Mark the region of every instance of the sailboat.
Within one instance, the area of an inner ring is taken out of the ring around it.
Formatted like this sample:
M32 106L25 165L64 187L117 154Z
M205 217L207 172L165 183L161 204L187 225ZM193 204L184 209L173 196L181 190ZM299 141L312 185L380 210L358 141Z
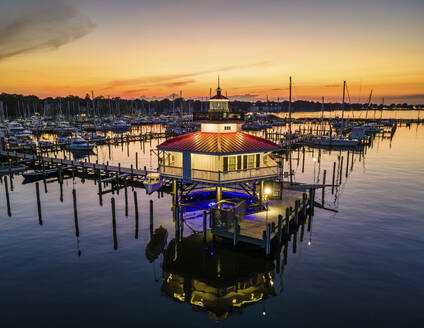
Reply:
M312 144L318 146L341 147L353 147L358 146L360 142L357 140L351 140L343 136L344 122L344 115L345 99L346 85L346 81L344 81L343 86L343 93L342 112L341 125L340 132L338 136L327 136L313 137L311 140Z

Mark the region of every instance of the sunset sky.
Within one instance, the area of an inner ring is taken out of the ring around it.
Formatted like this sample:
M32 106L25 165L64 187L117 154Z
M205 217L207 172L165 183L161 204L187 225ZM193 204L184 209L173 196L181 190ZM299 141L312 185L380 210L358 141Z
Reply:
M184 97L205 97L209 95L209 88L216 88L217 75L221 77L223 89L232 97L247 100L261 99L267 96L271 99L288 99L288 76L294 76L294 99L318 100L324 95L328 101L338 101L341 97L343 80L347 81L352 102L365 101L371 89L375 90L373 103L380 103L383 96L388 104L393 102L424 103L424 0L298 0L294 1L278 0L114 0L76 0L70 1L0 0L0 92L34 94L42 97L74 94L82 96L94 90L95 95L135 98L142 96L150 97L165 97L182 90Z

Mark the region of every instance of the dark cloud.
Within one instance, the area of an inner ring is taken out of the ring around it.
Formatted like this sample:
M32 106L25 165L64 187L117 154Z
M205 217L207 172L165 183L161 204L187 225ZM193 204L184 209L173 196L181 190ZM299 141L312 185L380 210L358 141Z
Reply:
M20 14L15 17L9 18L9 22L4 25L0 25L0 60L23 54L41 50L48 51L55 50L61 46L72 42L81 38L90 32L95 28L95 24L88 17L72 6L55 2L44 2L37 4L29 5L25 7L25 11L20 11Z

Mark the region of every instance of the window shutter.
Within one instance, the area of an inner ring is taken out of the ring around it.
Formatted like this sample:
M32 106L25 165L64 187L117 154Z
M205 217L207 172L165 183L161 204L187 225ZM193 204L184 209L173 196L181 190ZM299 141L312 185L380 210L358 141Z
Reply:
M260 166L260 154L256 154L256 168L259 168Z
M247 159L248 159L247 155L244 155L243 158L243 169L247 169Z

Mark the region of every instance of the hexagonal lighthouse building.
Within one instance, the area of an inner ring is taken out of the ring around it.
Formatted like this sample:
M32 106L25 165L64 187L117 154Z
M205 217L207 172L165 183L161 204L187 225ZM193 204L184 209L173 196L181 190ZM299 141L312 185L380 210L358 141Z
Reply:
M230 113L228 97L223 96L218 82L217 94L209 100L209 112L194 113L194 121L201 122L201 131L188 134L169 139L157 146L159 158L159 168L161 179L173 180L173 193L177 196L177 188L181 190L180 194L182 199L197 188L209 189L216 192L216 202L222 200L223 192L242 192L262 201L263 189L263 182L267 180L273 180L279 176L279 167L270 157L271 152L281 150L278 145L268 140L241 131L241 127L244 121L244 113Z

